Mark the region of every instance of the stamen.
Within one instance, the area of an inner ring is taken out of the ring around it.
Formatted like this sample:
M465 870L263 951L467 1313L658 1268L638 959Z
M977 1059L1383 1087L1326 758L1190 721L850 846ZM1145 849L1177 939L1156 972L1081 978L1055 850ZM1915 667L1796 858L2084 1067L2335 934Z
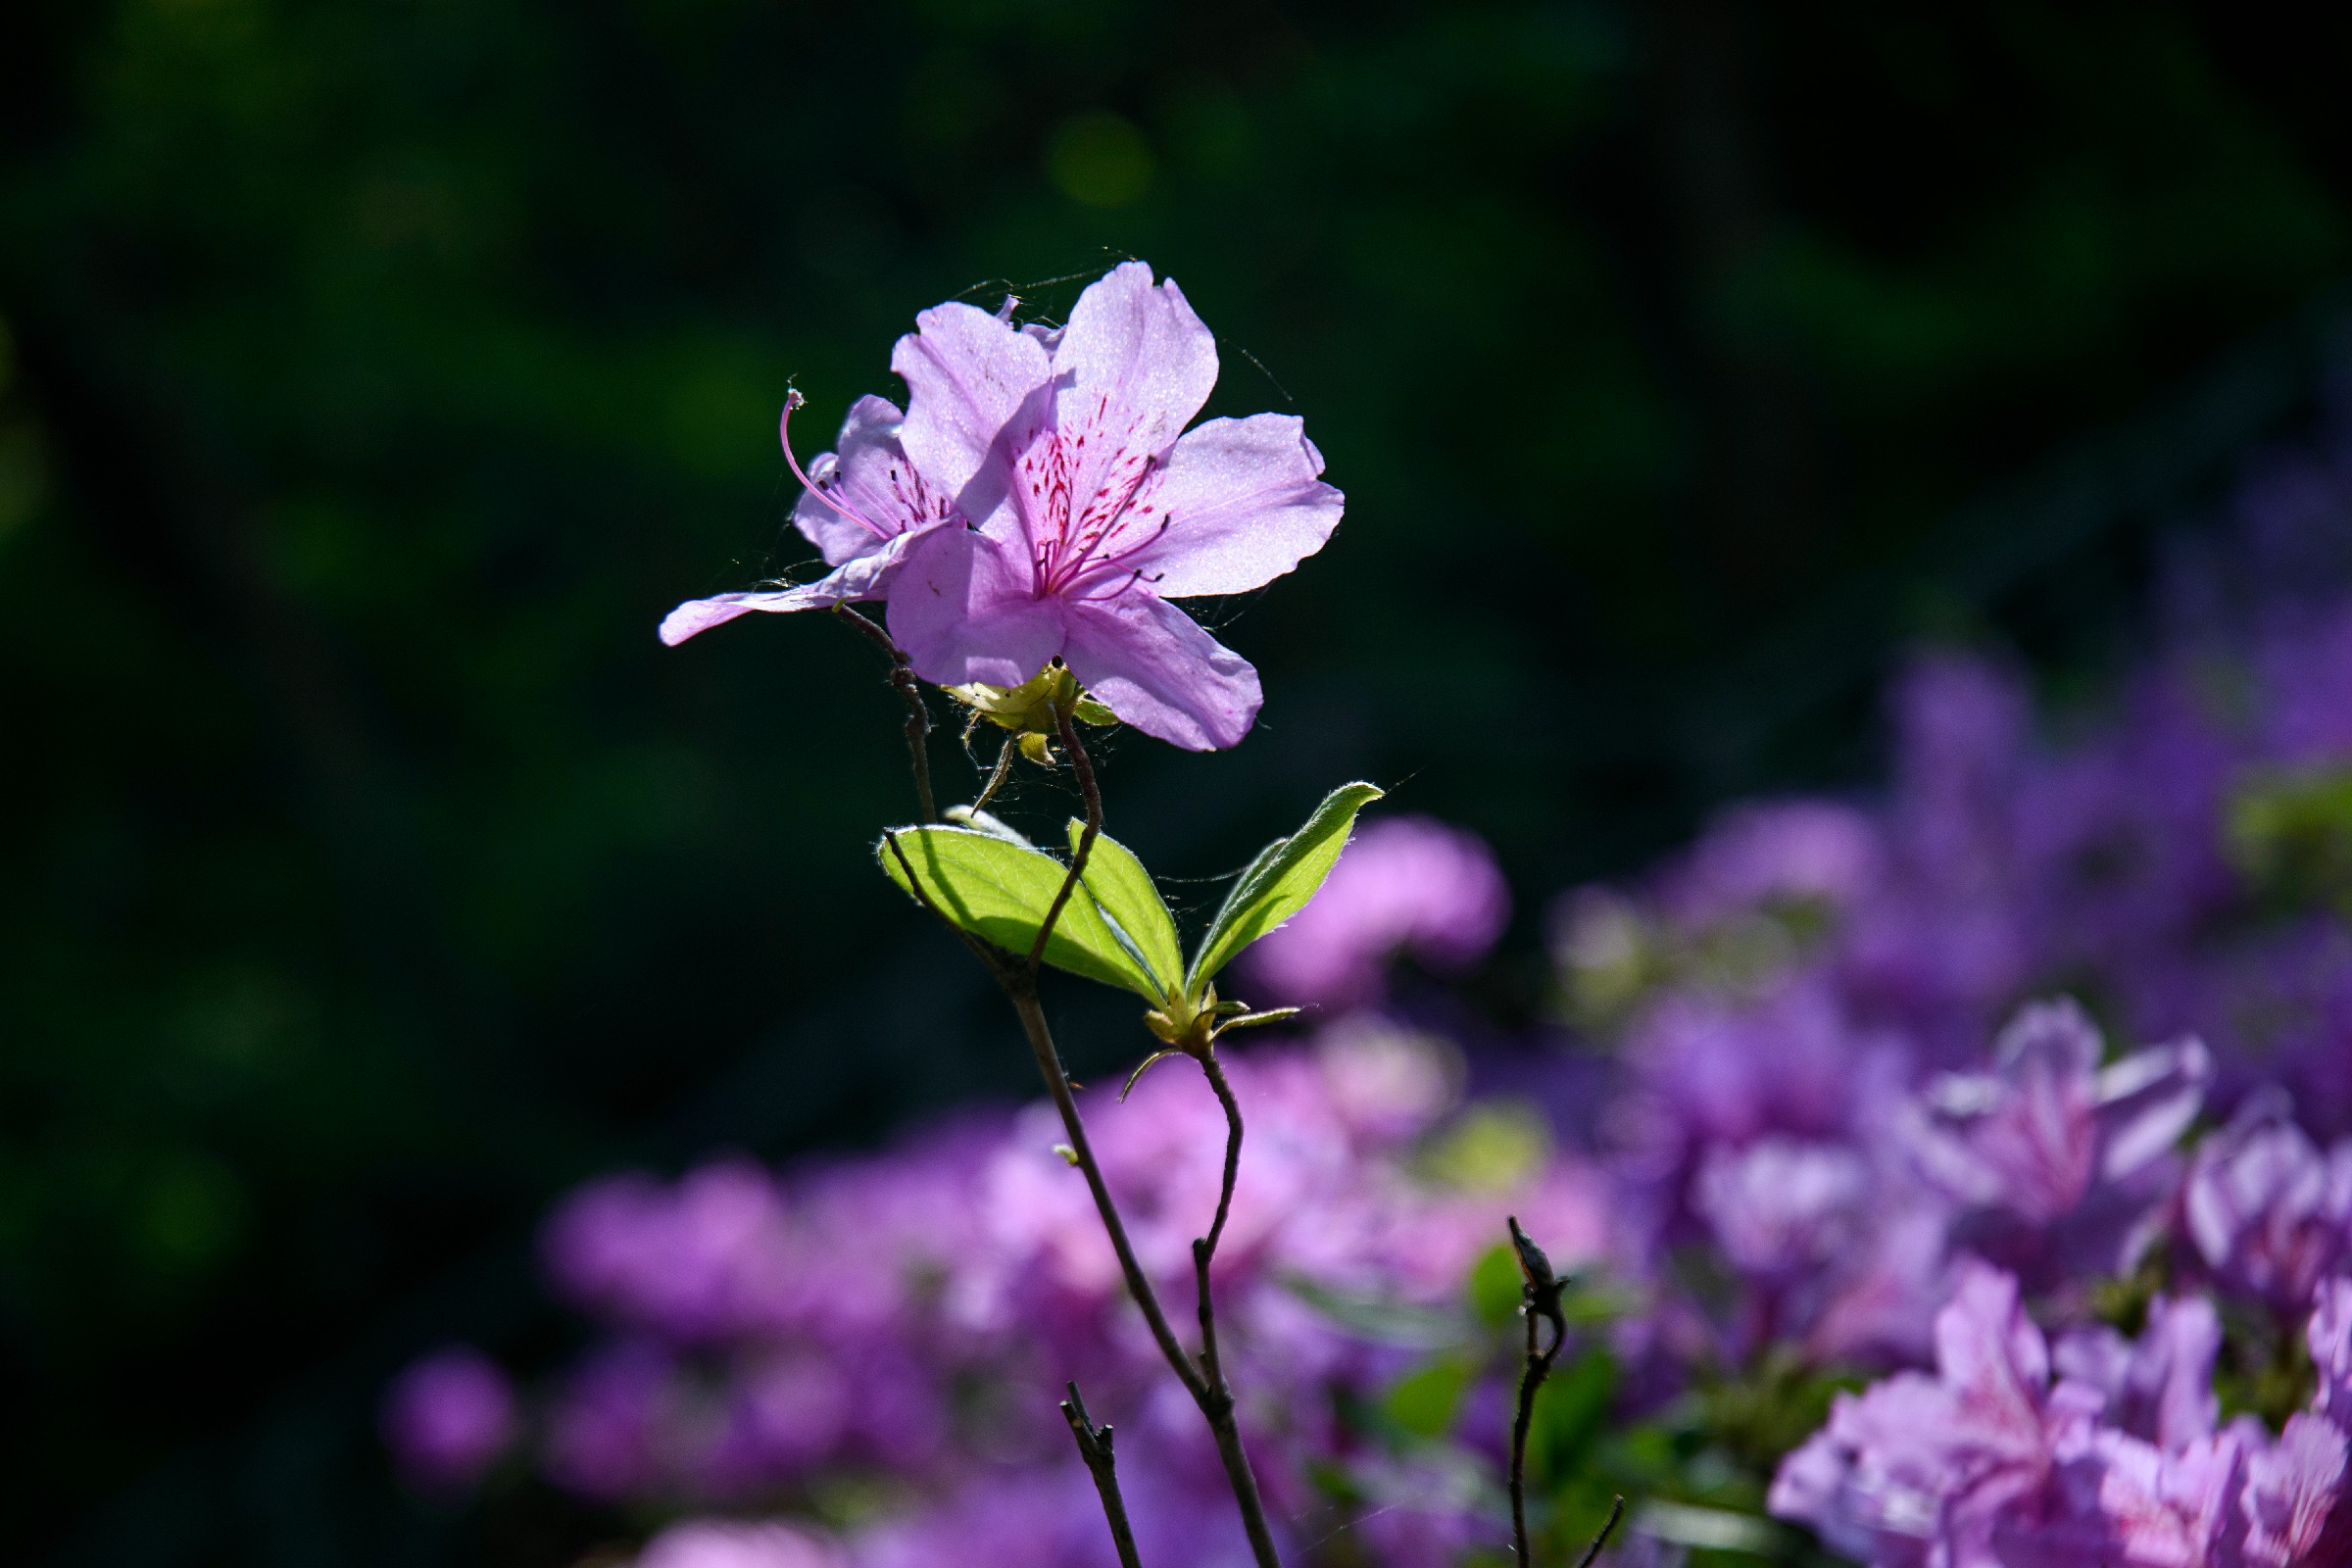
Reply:
M841 516L864 528L878 539L886 541L896 536L893 531L884 528L834 498L807 475L795 456L789 437L790 416L807 401L796 388L789 391L779 423L779 439L789 466L806 490Z
M1123 594L1143 577L1143 571L1139 567L1129 573L1127 577L1105 592L1082 594L1071 596L1071 603L1089 603L1103 602Z
M1101 565L1113 565L1149 548L1162 538L1174 519L1171 514L1164 517L1149 535L1137 543L1111 554L1097 558L1092 564Z

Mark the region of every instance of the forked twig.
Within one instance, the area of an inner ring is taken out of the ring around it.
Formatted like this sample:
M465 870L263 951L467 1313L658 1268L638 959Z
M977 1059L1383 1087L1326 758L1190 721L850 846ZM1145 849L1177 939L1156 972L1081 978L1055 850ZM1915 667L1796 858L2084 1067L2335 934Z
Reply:
M1225 1113L1228 1130L1219 1200L1209 1232L1192 1244L1197 1276L1198 1311L1202 1334L1201 1367L1213 1393L1230 1408L1233 1397L1222 1374L1210 1286L1210 1266L1228 1220L1237 1182L1245 1127L1239 1104L1212 1048L1202 1051L1197 1057Z
M1526 1235L1515 1216L1508 1217L1508 1229L1522 1276L1522 1311L1526 1321L1526 1347L1512 1428L1509 1473L1509 1493L1515 1547L1520 1568L1531 1568L1533 1560L1525 1512L1525 1457L1536 1395L1549 1374L1566 1339L1566 1324L1560 1301L1563 1283L1555 1276L1546 1254ZM1552 1331L1548 1347L1539 1349L1538 1321L1548 1323Z
M1257 1568L1282 1568L1261 1496L1235 1420L1233 1396L1216 1367L1212 1318L1206 1295L1206 1256L1223 1228L1229 1210L1239 1152L1239 1111L1227 1086L1219 1094L1228 1110L1230 1132L1223 1193L1210 1235L1195 1248L1201 1288L1201 1315L1208 1348L1198 1366L1177 1339L1151 1281L1142 1266L1094 1152L1038 996L1037 977L1047 943L1077 886L1102 826L1102 803L1091 760L1068 711L1056 709L1057 727L1085 798L1086 819L1072 863L1027 956L1018 956L982 941L955 924L926 893L895 833L883 836L920 905L950 925L984 963L1015 1009L1065 1132L1069 1156L1084 1177L1129 1290L1163 1356L1206 1419L1240 1510ZM1211 1085L1221 1084L1222 1072L1214 1072Z
M1059 1406L1072 1433L1082 1458L1095 1482L1122 1568L1141 1568L1140 1559L1116 1477L1112 1427L1093 1424L1075 1381L1067 1383L1068 1397Z

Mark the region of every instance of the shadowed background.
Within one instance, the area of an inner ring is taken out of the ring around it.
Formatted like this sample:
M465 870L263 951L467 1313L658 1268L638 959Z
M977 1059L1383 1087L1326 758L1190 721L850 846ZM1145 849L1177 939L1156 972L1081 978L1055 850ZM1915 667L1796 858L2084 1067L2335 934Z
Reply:
M1048 318L1130 254L1177 276L1225 350L1214 414L1297 408L1350 503L1334 546L1261 596L1205 609L1270 691L1261 731L1225 760L1114 740L1107 786L1121 836L1175 872L1226 871L1342 776L1366 775L1495 843L1527 911L1488 1000L1504 1023L1532 1011L1542 900L1568 882L1640 864L1729 794L1868 778L1885 656L1922 634L2019 648L2054 686L2096 683L2159 541L2249 446L2308 413L2335 326L2326 292L2352 259L2352 24L2237 7L1204 4L533 0L25 0L0 25L0 1461L16 1551L136 1562L564 1561L580 1527L546 1497L486 1522L402 1500L366 1437L376 1378L435 1334L478 1334L524 1358L564 1333L531 1305L527 1227L550 1197L588 1172L729 1142L767 1153L864 1140L917 1108L1025 1086L1010 1032L865 859L874 824L911 809L893 705L870 648L818 618L756 619L665 653L652 629L668 606L801 563L773 419L797 383L811 454L925 304L1016 292Z

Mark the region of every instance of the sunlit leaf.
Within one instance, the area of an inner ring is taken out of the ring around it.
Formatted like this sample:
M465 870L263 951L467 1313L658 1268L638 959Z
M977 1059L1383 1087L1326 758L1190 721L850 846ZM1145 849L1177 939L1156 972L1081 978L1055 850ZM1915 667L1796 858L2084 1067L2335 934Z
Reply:
M1185 984L1194 995L1245 947L1290 919L1314 896L1344 848L1358 810L1385 793L1375 786L1359 782L1346 785L1328 795L1298 832L1267 846L1239 879L1205 936Z
M961 929L1015 954L1027 955L1068 870L1051 856L988 833L957 826L921 826L901 829L877 846L877 858L893 881L913 895L906 870L910 866L929 902ZM1158 1001L1152 977L1108 926L1090 898L1074 895L1065 905L1043 953L1046 963ZM893 837L906 863L892 848Z
M1172 917L1148 871L1132 852L1105 834L1098 833L1082 881L1104 914L1125 934L1159 985L1162 998L1182 979L1184 967L1179 936ZM1069 822L1069 844L1074 858L1083 835L1084 823L1074 819Z

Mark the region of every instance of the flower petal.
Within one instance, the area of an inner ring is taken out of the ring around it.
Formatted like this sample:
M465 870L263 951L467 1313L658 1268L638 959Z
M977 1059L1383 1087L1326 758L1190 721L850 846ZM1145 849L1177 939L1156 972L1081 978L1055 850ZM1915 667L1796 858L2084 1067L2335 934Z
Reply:
M2325 1418L2298 1411L2287 1419L2276 1446L2249 1456L2240 1503L2247 1531L2242 1553L2247 1563L2282 1568L2309 1561L2340 1494L2347 1466L2347 1444L2344 1435Z
M1257 673L1249 662L1219 643L1180 609L1137 588L1102 601L1065 601L1064 616L1068 634L1063 656L1080 682L1122 720L1151 735L1192 751L1233 747L1248 733L1263 701Z
M1083 292L1054 352L1053 368L1057 388L1056 417L1069 469L1069 493L1076 523L1100 510L1120 508L1144 476L1149 461L1166 453L1214 389L1218 368L1214 336L1193 311L1172 279L1153 286L1150 266L1134 261L1116 269Z
M907 654L916 673L940 686L977 682L1005 686L1017 685L1039 672L1063 647L1063 615L1060 601L1035 597L1027 555L983 534L956 526L928 530L911 550L893 585L887 622L893 637Z
M835 502L881 529L879 533L850 517L818 496L805 491L794 512L795 523L833 566L877 551L899 533L939 521L950 511L955 493L930 486L901 446L902 412L886 399L867 395L853 405L843 424L837 450L820 454L807 466L809 476Z
M681 604L664 618L659 631L663 644L673 647L693 636L751 612L783 612L829 609L841 604L887 599L891 585L917 540L939 530L935 524L899 535L871 554L853 559L813 583L780 590L730 593Z
M917 316L918 332L902 336L894 350L891 368L906 381L911 396L900 437L906 452L930 485L945 496L957 497L986 465L992 444L1023 401L1047 382L1052 371L1048 351L1036 338L972 306L949 302Z
M1159 480L1137 501L1135 524L1152 520L1145 509L1155 510L1166 532L1126 564L1141 568L1162 598L1248 592L1287 572L1323 546L1340 521L1344 503L1341 491L1318 480L1323 465L1297 416L1262 413L1244 419L1213 419L1186 433L1176 444Z

